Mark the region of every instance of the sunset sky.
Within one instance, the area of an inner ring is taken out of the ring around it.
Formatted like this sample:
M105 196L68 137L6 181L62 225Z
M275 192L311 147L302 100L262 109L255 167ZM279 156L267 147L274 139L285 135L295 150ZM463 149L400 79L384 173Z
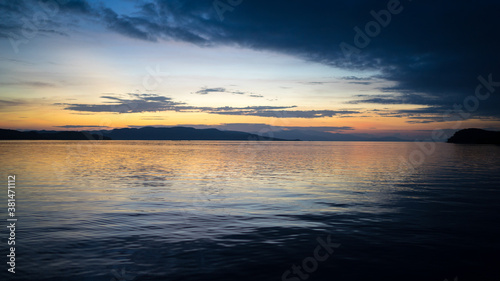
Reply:
M455 129L471 127L499 129L500 105L500 48L498 14L500 5L498 1L349 1L324 1L196 0L116 1L0 1L0 129L90 130L145 126L205 125L244 131L265 124L280 127L314 127L321 131L414 137L424 135L434 129Z

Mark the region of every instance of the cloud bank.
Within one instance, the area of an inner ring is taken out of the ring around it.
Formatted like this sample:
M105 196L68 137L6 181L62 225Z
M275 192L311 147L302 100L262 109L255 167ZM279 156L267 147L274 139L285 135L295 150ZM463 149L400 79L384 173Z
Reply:
M62 29L73 17L84 21L79 25L92 21L109 30L134 39L155 42L166 40L182 41L205 47L227 45L283 53L338 68L363 71L376 71L380 73L376 78L393 82L393 86L381 89L389 94L383 96L361 97L351 103L426 105L431 108L451 107L455 104L461 104L468 95L474 94L478 75L492 75L494 81L500 81L500 41L496 35L500 29L497 13L500 9L500 2L495 0L475 1L396 1L401 12L392 15L390 21L377 32L376 36L366 38L370 43L358 48L359 52L347 57L340 47L342 43L353 44L368 33L366 28L370 22L376 21L374 14L381 15L389 1L377 2L366 0L342 1L269 1L259 0L245 1L229 12L225 13L222 21L211 0L163 0L135 2L135 11L127 14L122 14L110 7L106 6L106 2L98 3L82 0L60 1L58 13L39 24L39 32L47 34L61 34L66 32ZM44 9L37 1L3 1L0 5L0 13L7 15L0 25L0 36L10 38L21 35L25 28L19 18L33 18L34 12ZM500 117L500 98L493 94L486 102L482 102L474 114L480 117ZM132 112L144 110L141 106L145 106L149 110L164 110L178 106L166 101L133 102ZM332 116L339 113L330 111L308 112L284 112L305 118L316 116ZM73 104L72 109L94 111L110 110L110 105L97 105L93 107ZM240 111L236 114L264 116L274 113L257 111ZM352 78L353 83L369 85L371 81L358 81ZM216 89L200 90L198 94L207 94ZM222 111L217 114L230 114Z
M297 106L257 106L235 107L223 106L225 107L209 107L191 106L181 102L174 102L172 98L154 94L128 94L123 96L104 95L100 97L105 100L103 103L97 104L61 103L55 103L55 105L62 106L67 110L80 112L105 113L133 113L156 112L165 112L169 111L182 112L202 112L211 114L228 115L239 115L280 118L318 118L338 116L343 115L348 116L360 112L349 110L289 110Z

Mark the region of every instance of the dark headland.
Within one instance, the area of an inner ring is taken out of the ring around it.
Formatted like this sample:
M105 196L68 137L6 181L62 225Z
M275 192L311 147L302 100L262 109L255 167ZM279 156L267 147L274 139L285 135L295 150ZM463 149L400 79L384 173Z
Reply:
M103 139L106 140L110 140L110 138L98 134L94 134L89 132L65 131L35 131L23 132L14 130L4 129L0 129L0 140L99 140Z
M453 136L448 139L447 143L466 144L500 144L500 131L490 131L481 129L473 128L468 128L470 129L465 129L457 131Z
M250 133L237 131L223 131L216 129L197 129L189 127L171 127L167 128L159 127L144 127L142 128L130 128L116 129L108 131L102 131L103 135L111 138L115 140L228 140L243 141L247 140L254 141L287 141L287 139L282 139L262 136Z
M35 131L23 132L14 130L0 129L0 140L226 140L243 141L247 140L254 141L287 141L286 139L272 138L244 132L232 131L223 131L216 129L198 129L187 127L155 128L157 127L145 127L141 128L129 128L86 132L88 131Z

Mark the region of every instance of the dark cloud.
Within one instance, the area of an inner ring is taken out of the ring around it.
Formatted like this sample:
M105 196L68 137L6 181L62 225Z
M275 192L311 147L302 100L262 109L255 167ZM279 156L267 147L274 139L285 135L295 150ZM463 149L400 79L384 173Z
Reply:
M72 1L64 0L44 1L22 0L16 1L3 1L0 4L0 14L2 14L2 21L0 24L0 37L8 38L16 53L19 45L27 42L39 34L49 35L69 36L65 30L67 26L73 24L80 19L76 20L75 16L90 16L95 13L86 1Z
M226 92L226 89L224 88L218 87L220 88L203 88L195 92L195 94L206 95L210 93L219 93Z
M259 98L263 98L264 96L256 94L250 93L245 92L236 90L228 90L225 88L221 87L213 88L209 88L205 87L195 92L194 94L205 95L213 93L230 93L236 95L246 95L250 97Z
M450 122L467 120L470 119L485 119L494 120L497 118L489 117L477 116L470 112L460 109L451 109L446 106L429 106L431 107L426 107L411 109L389 110L372 110L372 112L380 116L385 117L400 118L404 118L408 119L406 122L411 124L418 123Z
M315 81L312 81L308 82L301 82L302 84L313 85L322 85L328 83L333 83L331 82L327 82Z
M289 54L328 65L353 70L378 71L377 79L392 81L394 85L384 90L417 95L403 99L405 103L439 105L460 103L473 92L479 75L493 74L494 79L500 80L500 57L497 51L500 47L500 40L494 36L500 29L500 24L496 19L496 11L500 10L500 2L491 0L478 2L463 1L401 1L402 13L392 15L390 23L381 29L380 34L370 39L370 43L356 55L347 58L339 47L342 42L354 45L355 27L364 28L373 18L369 11L387 9L387 1L375 2L366 0L348 1L317 1L305 3L301 1L246 1L231 12L227 12L221 22L210 1L159 1L155 2L158 8L155 12L160 18L169 14L179 27L199 35L213 45L223 44L236 45L259 50L263 49ZM496 99L482 105L476 115L497 114L492 110L499 107L500 101ZM429 101L422 101L420 94L426 94ZM169 36L174 39L183 40L179 37Z
M101 98L106 99L106 104L74 104L56 103L56 105L64 105L66 110L89 112L103 112L126 113L152 112L163 111L176 110L176 107L184 103L173 102L171 98L152 94L128 94L126 98L111 96L101 96Z
M22 13L27 7L26 2L21 0L19 1L1 1L0 4L0 10L6 14L9 13Z
M310 110L306 111L300 110L258 110L247 108L241 108L236 110L232 109L225 111L213 111L208 113L222 114L225 115L237 115L256 116L263 117L286 118L316 118L331 117L339 115L349 115L359 113L358 111L354 111L346 110L342 111L328 110Z
M373 77L364 77L350 76L346 76L341 78L344 80L353 81L366 81L373 80Z
M397 94L375 95L357 95L353 96L360 99L356 100L345 102L351 104L403 104L430 105L432 105L435 101L436 97L432 96L428 96L421 94L414 94L405 93L401 94Z
M104 8L101 13L102 17L106 24L108 28L119 33L133 38L152 41L156 41L157 37L149 33L145 28L151 28L152 23L140 18L134 17L125 16L125 15L120 16L112 10L108 8Z
M79 0L55 0L57 1L55 2L59 4L59 9L63 12L64 12L87 15L94 13L94 9L85 1ZM42 3L45 1L38 1L38 3ZM51 1L47 1L48 4Z
M26 13L31 11L30 7L26 1L19 0L21 1L0 1L0 14L2 15L2 19L0 23L0 38L8 38L17 39L22 28L23 23L21 22L21 18L27 18L30 14Z
M410 120L406 121L407 123L414 124L420 124L433 123L439 121L439 119L435 120L427 120L423 119L425 120Z
M105 6L91 5L86 1L61 1L61 12L81 16L86 16L115 32L134 38L147 41L174 40L189 42L201 46L227 45L282 53L348 70L378 72L377 79L391 81L393 86L385 87L384 91L410 95L402 98L375 98L370 102L379 103L423 104L438 106L461 104L467 96L473 94L478 81L478 75L486 77L491 73L494 81L500 81L500 39L496 35L500 29L500 23L497 19L497 14L500 9L500 2L495 0L475 1L401 1L402 12L392 15L389 23L363 47L355 44L356 27L363 31L367 23L374 20L369 11L377 12L387 8L387 1L356 0L352 1L275 1L259 0L245 1L232 10L225 12L222 22L211 0L159 0L146 2L137 1L137 12L123 15ZM31 16L37 1L2 1L0 12L7 15L0 25L1 36L8 37L9 31L18 34L23 25L18 19ZM500 116L500 97L493 95L487 102L483 102L474 113L479 116ZM339 46L342 42L358 48L359 52L347 57ZM349 79L354 82L370 82L365 80Z
M212 128L216 128L222 130L232 130L250 132L273 132L278 131L301 130L305 130L321 132L338 132L345 131L354 130L354 128L349 126L337 126L339 127L332 126L321 127L323 126L312 127L284 126L276 125L272 125L261 123L224 123L219 125L186 125L184 126L192 127L200 129Z
M333 110L288 110L297 106L271 106L223 107L205 107L189 106L182 103L173 101L171 98L154 94L129 94L124 97L108 95L101 96L105 101L101 104L56 103L55 105L63 106L67 110L83 112L134 113L171 111L182 112L202 112L211 114L228 115L242 115L268 117L283 118L316 118L331 117L339 115L349 115L359 113L358 111L342 110L337 111Z
M370 85L374 83L370 82L366 82L356 81L352 81L348 83L350 83L350 84L365 85Z
M370 85L374 83L373 78L374 77L365 77L349 76L345 76L347 77L342 77L342 80L344 80L348 81L349 84L364 85Z

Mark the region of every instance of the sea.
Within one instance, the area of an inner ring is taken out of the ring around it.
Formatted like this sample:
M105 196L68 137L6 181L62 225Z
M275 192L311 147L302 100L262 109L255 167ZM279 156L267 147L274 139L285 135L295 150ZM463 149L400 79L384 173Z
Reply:
M138 280L274 280L278 281L325 280L340 281L403 280L428 281L500 280L500 145L467 145L427 142L353 142L163 141L0 141L2 189L0 199L1 212L0 280ZM14 210L8 210L8 202L15 202ZM13 182L8 189L9 176L16 176ZM14 273L9 271L14 256Z

